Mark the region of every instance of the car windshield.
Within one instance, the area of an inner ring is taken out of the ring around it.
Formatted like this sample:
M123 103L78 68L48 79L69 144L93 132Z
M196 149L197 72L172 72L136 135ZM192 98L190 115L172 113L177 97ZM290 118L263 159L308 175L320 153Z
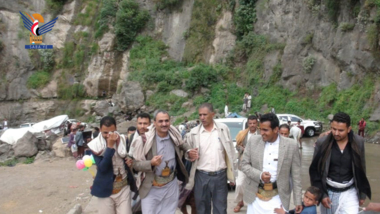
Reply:
M227 125L230 131L231 138L232 138L234 142L236 139L236 137L239 131L241 131L243 126L243 122L222 122Z

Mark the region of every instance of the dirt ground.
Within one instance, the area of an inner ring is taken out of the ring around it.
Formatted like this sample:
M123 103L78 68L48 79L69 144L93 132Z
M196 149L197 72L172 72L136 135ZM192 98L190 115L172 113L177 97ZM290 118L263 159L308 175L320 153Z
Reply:
M31 164L22 164L20 163L13 167L0 167L0 214L31 214L35 213L58 214L65 214L77 204L81 204L84 209L91 198L90 189L93 180L90 171L77 170L74 158L50 158L46 160L37 160Z

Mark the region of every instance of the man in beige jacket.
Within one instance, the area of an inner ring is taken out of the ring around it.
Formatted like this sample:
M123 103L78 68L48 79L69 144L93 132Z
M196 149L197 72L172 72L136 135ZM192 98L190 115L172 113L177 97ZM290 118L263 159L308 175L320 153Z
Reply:
M190 148L189 145L183 143L181 135L176 128L170 125L170 117L167 111L159 110L154 117L154 125L149 132L145 133L146 137L145 146L141 136L136 139L131 146L134 152L133 156L135 160L132 167L139 172L137 184L139 187L139 194L141 199L142 213L147 214L174 214L177 207L179 195L179 189L178 180L182 181L184 186L188 180L188 174L182 161L182 155L181 150L187 153L189 160L194 161L198 156L197 151Z
M208 103L204 103L198 108L199 118L202 124L192 129L186 137L185 141L193 148L197 150L199 154L199 158L193 162L188 183L185 188L191 190L194 186L194 191L197 213L207 214L211 214L211 203L213 206L213 213L218 214L227 214L227 196L228 192L227 183L227 179L231 182L235 183L234 172L234 168L233 164L235 151L230 135L229 127L222 123L216 123L213 119L215 114L212 104Z
M255 213L266 214L273 213L275 208L279 208L282 206L285 210L289 210L290 198L291 193L293 189L294 201L296 208L296 213L302 212L302 204L301 199L302 195L301 176L300 174L301 166L300 156L297 143L293 140L279 135L279 121L276 115L271 112L262 116L260 122L260 132L261 136L253 136L249 139L243 155L242 166L242 170L246 176L245 182L244 201L248 203L247 214L257 214ZM293 182L293 187L291 190L290 177Z

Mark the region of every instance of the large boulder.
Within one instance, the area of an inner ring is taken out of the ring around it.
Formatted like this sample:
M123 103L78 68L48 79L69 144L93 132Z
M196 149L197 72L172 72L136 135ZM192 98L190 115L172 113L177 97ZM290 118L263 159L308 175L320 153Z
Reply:
M13 147L9 144L4 143L6 144L1 144L0 147L0 155L6 154L10 153L9 152L12 148Z
M53 145L53 152L56 157L59 157L63 158L72 156L71 151L67 146L67 144L63 144L61 140L61 138L58 138Z
M141 108L144 104L144 95L141 87L139 83L137 82L133 82L129 81L125 83L124 83L121 91L120 94L114 95L113 100L117 101L115 104L119 106L121 110L125 112L130 111L135 111Z
M180 97L184 97L184 98L188 96L188 93L182 90L178 89L174 90L173 90L169 93L172 94L173 94Z
M93 109L97 116L98 115L99 115L103 117L103 116L107 116L108 115L110 106L107 100L103 100L96 102L95 107L94 105Z
M32 133L28 132L26 132L26 134L21 138L13 145L13 149L15 154L15 157L31 157L37 154L38 150L37 146L38 140Z

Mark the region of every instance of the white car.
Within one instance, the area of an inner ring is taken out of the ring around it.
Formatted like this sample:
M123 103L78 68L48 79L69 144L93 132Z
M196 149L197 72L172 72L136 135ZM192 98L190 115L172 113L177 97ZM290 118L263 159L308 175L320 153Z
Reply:
M287 121L291 121L291 125L297 124L298 121L302 121L300 125L304 127L304 134L307 136L311 137L315 135L317 133L321 133L323 128L322 122L318 121L309 120L305 120L296 115L290 114L277 114L277 116L280 122L280 125L289 122Z
M22 124L18 127L23 128L31 127L35 124L33 123L25 123L23 124Z
M235 177L237 177L237 174L238 152L236 149L236 137L240 130L246 129L247 118L224 118L222 119L215 119L215 122L223 123L228 126L228 127L230 131L230 135L233 141L233 143L235 150L235 155L234 166L236 170L235 171Z

